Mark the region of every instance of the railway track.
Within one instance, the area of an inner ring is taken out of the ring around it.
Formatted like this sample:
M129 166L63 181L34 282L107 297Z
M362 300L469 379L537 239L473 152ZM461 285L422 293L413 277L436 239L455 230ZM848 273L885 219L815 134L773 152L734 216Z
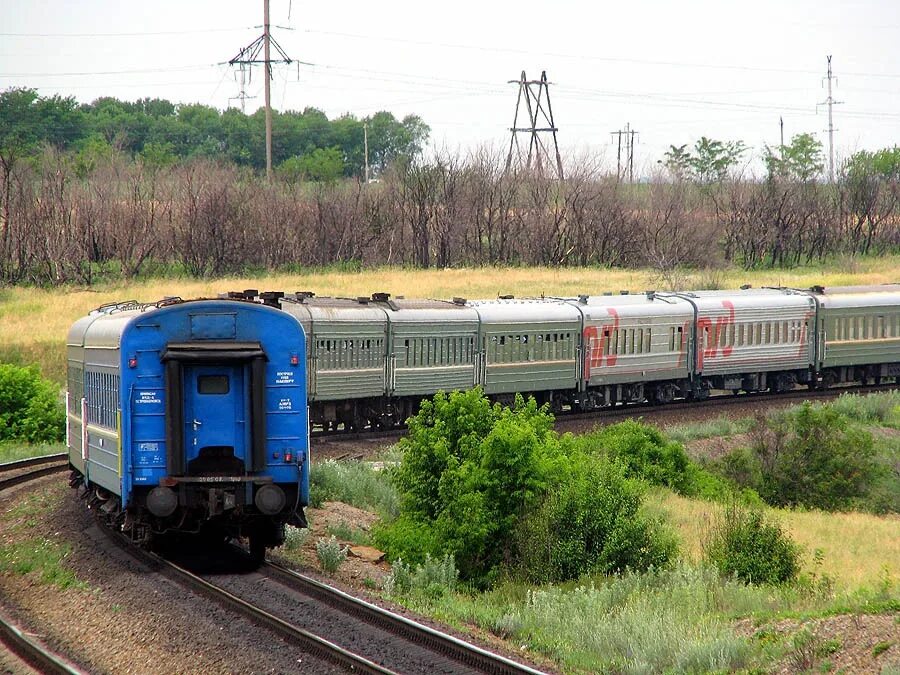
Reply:
M352 597L328 586L271 563L264 564L257 573L200 574L161 556L137 547L119 533L101 524L101 529L113 542L142 563L186 588L255 623L273 631L289 644L309 654L354 672L378 674L421 672L524 674L535 674L540 672ZM329 634L341 633L337 639L321 634L326 626ZM246 559L246 554L238 548L236 554Z
M40 457L31 457L13 462L6 462L0 465L0 492L29 481L56 473L60 473L69 468L68 457L64 452L57 455L44 455Z
M60 656L30 636L0 612L0 644L4 645L23 662L38 672L68 675L78 674L83 672ZM64 472L68 467L65 453L31 458L0 464L0 492L17 485L23 484L51 474Z
M14 486L48 475L65 471L69 467L66 453L34 457L0 464L0 492Z
M452 636L433 629L383 608L348 594L312 578L275 563L266 561L260 569L263 573L309 597L317 599L338 610L353 616L370 625L376 626L449 658L480 673L515 674L540 672L485 650Z
M683 400L661 405L646 403L629 403L587 412L565 412L556 415L557 423L572 423L594 420L600 423L610 420L644 415L669 414L699 409L725 409L751 404L782 403L792 401L821 401L834 399L845 393L851 393L863 395L900 389L900 382L879 385L861 385L823 389L802 389L781 393L762 392L718 395L702 400ZM311 442L321 447L348 441L373 441L385 442L401 438L406 432L405 428L393 428L384 430L341 430L326 432L316 432L311 435ZM357 457L359 453L348 453L348 458Z

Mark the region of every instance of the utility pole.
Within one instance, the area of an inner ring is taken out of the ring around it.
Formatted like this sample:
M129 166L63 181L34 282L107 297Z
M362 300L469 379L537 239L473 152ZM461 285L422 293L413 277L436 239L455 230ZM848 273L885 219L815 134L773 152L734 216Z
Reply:
M625 129L611 132L611 136L617 137L618 148L617 153L617 180L622 181L627 174L629 182L633 182L634 146L634 139L638 132L630 129L630 123L626 123ZM625 141L625 167L623 171L622 160L623 136Z
M833 105L843 103L840 101L834 101L832 94L832 85L833 77L831 61L833 56L827 55L827 77L822 79L827 79L828 96L825 102L819 105L828 105L828 129L829 161L828 169L829 177L829 182L834 182L834 151L833 136L835 130L833 124Z
M780 144L782 155L783 160L784 142L784 127L783 116L780 116L779 120L780 124Z
M510 80L509 84L518 84L519 88L513 125L510 129L511 137L506 169L509 170L515 153L518 164L522 165L522 157L523 153L518 140L518 134L525 133L530 135L527 157L524 164L527 169L531 169L533 161L538 172L543 173L544 163L555 164L558 180L564 180L563 167L557 141L557 128L554 122L546 71L542 71L540 80L528 80L523 70L519 80ZM555 158L551 159L549 151L539 136L542 132L551 134ZM528 116L528 126L520 127L518 121L521 104L524 98ZM542 118L544 126L538 127L539 118Z
M271 40L270 35L269 4L269 0L263 0L264 8L264 30L263 34L265 74L264 81L265 122L266 144L266 172L267 178L271 178L272 170L272 130L271 107L271 79L272 75L271 70L270 47Z
M289 64L293 62L270 33L269 8L269 0L263 0L264 18L264 29L263 34L246 47L242 48L238 54L229 61L229 65L238 65L242 68L256 64L264 64L265 91L266 169L267 178L271 178L272 170L272 136L271 95L272 63L278 63ZM275 48L281 58L277 59L271 59L271 45ZM263 60L258 59L261 50L263 54Z
M368 149L367 128L367 124L368 123L364 122L364 144L365 166L365 181L367 185L369 182L369 172Z

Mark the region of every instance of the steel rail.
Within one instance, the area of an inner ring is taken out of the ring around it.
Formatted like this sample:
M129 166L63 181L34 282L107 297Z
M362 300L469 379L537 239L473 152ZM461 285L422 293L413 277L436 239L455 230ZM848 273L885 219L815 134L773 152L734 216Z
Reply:
M407 618L335 588L276 563L265 561L259 570L269 574L284 584L331 607L421 646L482 672L500 675L538 675L542 672Z
M751 403L775 403L794 400L826 400L836 398L845 393L862 395L900 389L900 382L880 385L860 385L822 389L799 389L781 393L765 392L752 392L737 394L720 394L700 400L681 400L665 404L656 404L647 402L616 404L611 406L583 412L566 411L554 414L557 422L563 423L595 419L600 422L606 419L682 411L705 407L716 408ZM405 426L379 430L366 429L358 430L314 431L310 437L313 444L319 443L323 444L338 443L349 440L367 440L401 438L406 432Z
M66 459L68 457L67 453L58 453L55 454L36 456L4 463L0 463L0 473L9 470L14 470L31 466L54 462L60 460Z
M6 617L0 613L0 644L6 645L13 654L26 663L42 673L49 673L61 675L83 675L84 671L67 662L60 656L30 638Z
M222 589L187 570L149 551L139 548L122 535L101 523L100 528L112 541L128 554L182 586L248 619L277 633L306 652L354 672L376 675L397 675L396 673L302 628L296 626Z
M67 455L53 455L48 458L35 458L0 464L0 475L31 467L37 465L39 468L24 471L8 478L0 478L0 491L45 476L62 472L68 469L68 463L65 459ZM43 461L33 461L38 459Z

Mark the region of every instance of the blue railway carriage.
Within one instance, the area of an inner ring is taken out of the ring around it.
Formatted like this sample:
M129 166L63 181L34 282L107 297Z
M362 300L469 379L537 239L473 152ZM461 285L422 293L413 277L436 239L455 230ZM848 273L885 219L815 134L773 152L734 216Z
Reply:
M266 547L281 545L285 522L304 523L303 507L308 503L308 438L304 332L295 318L276 309L247 301L169 299L156 304L122 303L102 307L76 322L68 333L67 445L74 483L109 520L138 541L146 542L165 532L202 532L225 536L247 536L255 556L262 556Z
M854 287L813 288L808 292L817 305L816 348L816 367L821 385L825 387L847 382L880 383L882 379L900 377L900 284L878 286Z
M748 392L766 390L781 392L792 390L799 383L808 384L813 381L812 366L814 359L815 303L805 294L785 289L748 289L737 291L702 291L676 294L693 305L695 312L693 350L692 356L694 372L696 396L703 397L712 389Z
M688 356L689 343L693 332L694 313L691 304L682 298L649 292L645 294L610 296L580 296L577 303L584 316L583 333L583 377L586 389L583 398L582 408L594 408L621 402L649 400L659 403L669 403L677 397L687 397L691 391L691 366Z

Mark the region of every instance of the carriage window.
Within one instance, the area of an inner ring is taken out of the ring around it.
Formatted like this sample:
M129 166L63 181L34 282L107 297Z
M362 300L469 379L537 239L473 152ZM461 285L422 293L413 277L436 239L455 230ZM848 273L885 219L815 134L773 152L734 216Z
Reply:
M229 393L229 379L227 375L208 375L204 376L199 376L197 382L197 389L199 394L215 394L220 395Z

